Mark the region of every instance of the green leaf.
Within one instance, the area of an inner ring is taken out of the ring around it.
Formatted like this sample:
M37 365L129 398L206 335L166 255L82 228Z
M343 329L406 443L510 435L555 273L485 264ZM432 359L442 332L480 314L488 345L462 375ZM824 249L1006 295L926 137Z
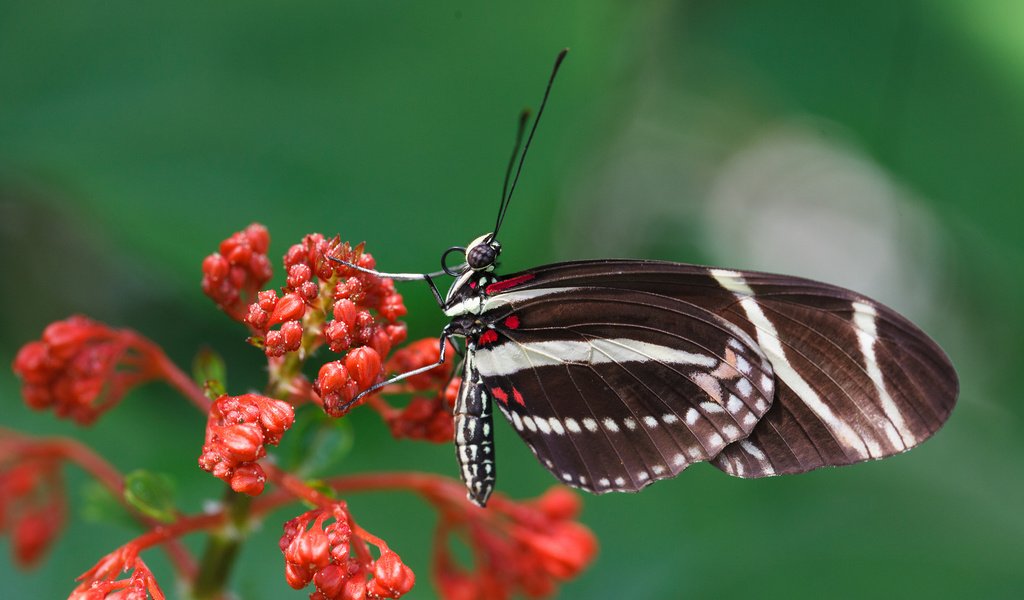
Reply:
M331 419L318 410L311 409L298 412L295 425L282 441L281 453L288 470L300 477L310 477L328 473L332 468L341 463L352 448L354 436L352 428L347 419Z
M174 502L174 480L166 474L149 472L144 470L137 470L128 474L125 478L124 498L132 506L149 517L166 522L173 521L176 516L176 508Z
M192 366L193 379L203 387L208 398L214 399L224 394L227 386L226 371L226 365L224 360L217 352L205 346L195 356Z
M331 486L321 479L306 479L303 483L308 487L332 499L337 499L337 493Z
M94 480L90 480L82 487L82 500L78 510L84 520L96 523L108 523L117 524L130 529L139 529L139 524L136 519L132 517L126 509L106 487Z

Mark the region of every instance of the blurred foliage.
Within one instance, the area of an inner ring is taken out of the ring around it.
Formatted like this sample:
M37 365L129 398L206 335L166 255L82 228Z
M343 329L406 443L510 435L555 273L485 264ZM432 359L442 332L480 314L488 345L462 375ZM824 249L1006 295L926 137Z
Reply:
M1024 8L1013 2L953 0L845 3L786 0L723 3L710 1L342 2L151 3L0 0L0 254L6 278L0 301L0 355L7 361L49 322L77 311L149 335L183 366L206 344L225 357L235 393L261 384L262 359L199 292L199 264L222 238L256 220L270 227L275 255L313 230L366 242L385 270L434 270L441 249L479 236L491 223L518 110L538 101L552 58L563 45L571 49L503 231L507 271L569 257L624 254L749 267L791 236L752 233L749 253L730 253L730 238L709 242L711 202L739 155L772 127L811 119L836 136L896 191L887 212L864 213L867 225L912 217L928 248L902 245L895 285L863 290L911 314L948 350L961 375L961 404L936 438L908 455L877 463L771 480L739 481L702 466L640 494L588 498L584 517L602 541L602 557L590 572L563 590L564 597L1014 597L1022 588L1024 477L1021 391L1016 376L1024 355L1024 262L1021 149L1024 138ZM193 511L220 494L220 483L195 469L205 420L168 390L153 385L130 396L118 411L86 431L27 411L10 374L0 375L4 425L36 433L75 434L127 472L140 467L175 478L182 507ZM0 597L61 597L94 561L135 533L122 527L76 519L41 569L27 574L0 565ZM431 596L428 572L431 512L413 498L377 494L351 497L353 513L404 557L421 575L417 598ZM344 470L421 469L457 475L451 448L393 441L373 415L354 414L354 445ZM244 550L234 579L241 598L304 597L286 588L276 541L287 510L271 517ZM517 497L535 494L554 482L505 427L500 428L501 490ZM443 321L425 288L406 284L412 337L435 335ZM840 283L865 258L854 244L824 277ZM784 253L772 270L799 272L810 247ZM832 217L820 227L822 239L839 238L846 219ZM170 590L170 568L157 552L146 558ZM72 470L70 490L80 490L85 477ZM745 225L749 215L736 211L724 220ZM773 213L770 194L759 211Z

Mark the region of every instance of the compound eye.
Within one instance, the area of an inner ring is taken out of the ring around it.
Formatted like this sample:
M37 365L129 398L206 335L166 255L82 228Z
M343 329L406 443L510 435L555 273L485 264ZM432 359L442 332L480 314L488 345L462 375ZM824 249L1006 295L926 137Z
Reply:
M468 250L466 256L467 263L472 269L477 270L485 269L493 265L498 255L498 248L490 244L477 244Z

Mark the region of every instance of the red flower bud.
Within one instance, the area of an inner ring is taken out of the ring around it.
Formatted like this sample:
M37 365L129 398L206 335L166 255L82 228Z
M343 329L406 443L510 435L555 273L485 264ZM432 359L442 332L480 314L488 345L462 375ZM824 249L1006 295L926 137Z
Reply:
M243 321L257 331L262 332L267 330L269 326L268 324L270 316L269 313L261 308L258 303L254 303L249 306L248 311Z
M340 361L334 361L324 364L320 369L317 382L321 394L330 393L343 387L351 380L348 371Z
M563 486L555 486L550 488L539 498L535 501L535 505L546 515L550 518L556 520L568 520L577 517L582 506L579 496Z
M348 578L348 574L346 569L336 564L330 564L317 571L313 578L316 589L322 593L326 598L337 598L341 593L344 585Z
M23 346L18 352L13 364L13 370L22 377L26 384L39 385L46 385L50 379L51 375L48 368L48 345L42 341L32 341Z
M297 351L301 346L303 331L302 324L298 321L288 321L281 326L280 330L275 330L267 332L265 339L265 352L268 357L282 356L288 352Z
M218 434L223 449L227 452L227 456L237 461L253 461L260 457L263 452L263 446L264 437L262 428L258 424L250 423L225 426L219 430Z
M363 347L352 349L345 358L345 365L352 377L358 385L359 389L363 390L367 389L376 383L382 372L382 366L380 356L373 348Z
M312 271L308 264L294 264L288 267L288 273L286 281L287 288L296 289L304 283L309 282L312 276Z
M390 353L392 345L390 338L385 330L378 327L368 341L367 345L377 353L381 357L386 356Z
M265 438L267 443L276 444L283 432L290 428L294 421L294 408L286 402L268 398L264 398L260 405L259 421L265 432Z
M305 311L306 307L304 300L297 294L293 293L285 295L278 300L270 316L268 326L272 326L287 321L295 321L301 319Z
M346 581L341 598L341 600L363 600L368 597L367 582L361 577L352 577Z
M253 496L261 494L265 486L266 476L259 464L253 462L251 463L246 463L236 469L230 479L230 485L233 491Z
M256 303L260 308L268 313L274 309L278 301L277 291L272 290L266 290L258 292L257 296L257 301Z
M12 535L12 543L15 559L21 567L28 567L36 565L57 536L62 526L62 517L50 507L40 507L20 516L14 528Z
M248 226L243 232L253 250L260 254L265 254L269 248L270 239L268 230L262 224L254 223Z
M333 315L335 320L343 323L350 328L354 327L356 318L359 311L354 302L346 298L336 300L333 309Z
M324 336L330 349L335 352L342 353L348 350L353 345L353 339L351 335L351 328L344 322L335 320L329 323L324 330Z
M597 543L592 533L583 526L571 521L562 521L547 529L542 533L534 531L520 531L517 537L540 559L542 567L552 576L564 579L574 577L593 559L597 549Z
M307 566L312 570L325 566L330 562L329 547L328 539L322 529L322 519L318 519L309 530L305 531L292 541L285 554L288 561Z
M308 584L312 577L310 569L291 562L285 562L285 574L288 585L294 589L301 589Z
M230 265L229 261L219 254L211 254L204 259L202 266L202 271L206 274L213 278L220 279L226 278L230 270Z
M370 583L370 593L383 598L399 598L410 590L415 582L415 576L412 570L402 562L399 556L390 550L384 549L375 563L374 570L374 578Z
M358 391L356 382L350 376L348 371L340 361L333 361L322 366L319 373L318 378L313 387L319 396L324 410L328 414L334 417L341 417L344 413L342 407L355 397Z

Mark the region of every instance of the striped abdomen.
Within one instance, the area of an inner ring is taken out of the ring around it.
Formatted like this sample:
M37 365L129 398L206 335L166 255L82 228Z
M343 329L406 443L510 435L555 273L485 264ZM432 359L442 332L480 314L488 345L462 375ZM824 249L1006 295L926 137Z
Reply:
M484 506L493 490L495 483L495 470L491 403L479 374L474 364L472 348L467 354L464 377L454 409L455 442L461 477L468 490L467 497L477 505Z

